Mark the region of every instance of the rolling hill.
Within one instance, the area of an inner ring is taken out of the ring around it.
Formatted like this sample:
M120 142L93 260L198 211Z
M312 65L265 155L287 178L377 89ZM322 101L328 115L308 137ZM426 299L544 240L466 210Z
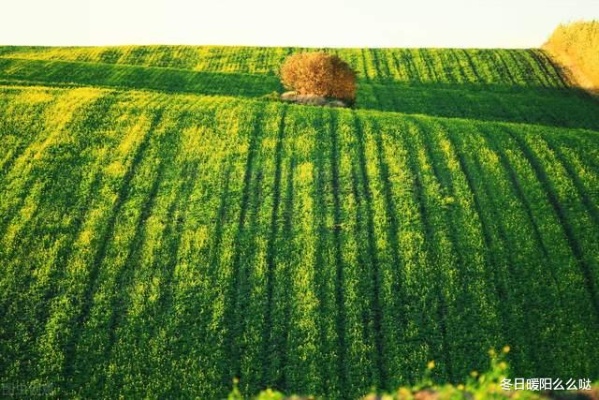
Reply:
M388 49L331 49L352 64L361 76L356 109L334 109L282 104L262 97L281 88L275 73L286 54L306 49L161 46L103 48L0 47L0 384L47 390L52 397L98 397L223 398L236 376L245 395L270 386L291 393L348 398L417 381L429 360L435 360L434 378L441 382L458 382L471 371L485 369L488 348L511 345L510 361L513 377L599 378L599 102L572 84L567 75L541 50Z

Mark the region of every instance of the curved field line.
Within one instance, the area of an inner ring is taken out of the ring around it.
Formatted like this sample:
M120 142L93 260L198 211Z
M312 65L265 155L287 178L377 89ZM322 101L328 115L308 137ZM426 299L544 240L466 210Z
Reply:
M181 245L183 231L190 213L189 209L183 206L192 195L199 168L199 162L194 163L184 158L173 163L175 168L168 170L159 188L160 193L153 207L152 218L159 218L168 221L159 236L167 241L153 242L151 228L144 227L146 238L141 245L142 249L134 249L129 256L133 256L131 263L136 266L133 281L138 285L150 285L158 279L160 283L159 296L152 302L144 291L139 298L135 292L131 294L127 315L123 318L117 316L119 324L119 340L115 342L111 353L105 350L104 362L113 365L118 369L127 368L128 374L134 378L125 382L119 377L108 373L103 376L103 393L115 397L119 392L127 397L140 397L139 386L131 383L138 382L134 374L139 374L139 366L144 365L144 380L161 380L155 371L159 368L162 375L176 379L168 364L153 363L154 359L136 354L135 347L152 348L153 353L157 346L165 357L173 357L172 349L158 339L169 325L169 309L172 305L174 294L174 276ZM159 396L176 397L182 396L172 392L173 388L169 384ZM162 165L174 157L167 154L172 152L170 147L161 145L167 150ZM138 357L138 365L131 365L126 361L130 357ZM143 255L151 252L148 263ZM178 121L189 119L184 114ZM178 154L182 154L180 142L179 149L175 150ZM143 329L144 335L135 334ZM129 268L128 261L122 268ZM172 138L179 137L175 133ZM121 298L130 297L125 294ZM134 332L135 338L130 333Z
M392 120L370 119L371 131L378 132L374 134L370 145L369 156L372 160L381 160L382 164L377 162L379 179L373 181L378 212L376 219L377 227L387 242L380 251L383 289L387 294L383 301L385 321L383 326L385 330L388 385L393 388L408 382L417 382L422 371L421 367L433 358L438 360L437 355L430 351L430 340L440 332L438 323L430 306L431 299L439 294L423 283L430 281L429 266L430 255L428 251L419 205L417 201L415 178L409 166L409 155L402 140L412 133L406 128L403 119L401 125ZM380 238L376 243L382 246ZM413 346L418 342L422 346Z
M385 70L388 78L390 82L396 82L401 80L394 55L394 51L390 49L382 52L381 56L384 61Z
M521 344L523 349L534 349L534 343L531 335L524 335L525 341L521 342L523 337L519 332L534 332L530 323L530 319L525 317L521 318L513 317L506 307L507 305L517 309L518 305L513 301L517 294L519 278L514 285L509 279L504 285L498 284L498 295L501 300L505 295L506 305L499 305L502 314L505 320L510 321L510 326L514 327L514 340L508 343L516 345ZM487 179L482 179L484 191L488 193L488 197L491 205L489 208L492 220L496 223L498 234L498 242L502 244L501 248L511 249L514 248L509 229L504 223L500 213L501 205L496 199L498 198L495 188ZM517 261L513 256L513 252L508 250L503 254L506 258L507 274L508 278L517 276ZM489 146L495 153L499 155L501 165L508 176L511 185L515 185L513 179L507 171L505 161L493 146ZM482 170L485 164L484 160L479 159L477 165L483 175L486 173ZM492 132L480 137L489 144L487 137L494 134ZM517 359L512 362L517 369L520 363ZM531 217L528 213L529 209L525 207L529 221ZM496 285L498 281L503 283L505 279L496 279ZM498 276L499 272L495 267L494 270L495 275ZM514 297L510 296L512 292Z
M76 111L85 107L92 107L99 106L99 115L105 116L111 104L108 100L112 98L112 93L110 93L90 100L74 98L62 106L66 107L71 106L73 101L79 101L78 105L71 109L71 113L68 120L63 122L57 126L50 125L52 130L47 136L43 137L40 143L33 143L25 149L25 150L16 161L20 164L25 164L24 169L18 172L19 180L19 191L15 196L18 200L13 204L6 202L7 208L2 210L2 220L0 220L0 235L4 237L8 225L12 218L23 205L25 197L24 194L35 181L36 175L30 172L34 165L29 162L32 158L35 160L42 157L52 146L54 140L60 137L60 132L64 130L69 130L71 124L76 124L77 122L73 120ZM62 111L62 109L49 111L49 117ZM44 187L48 185L48 182L42 182ZM27 179L21 179L24 175ZM85 117L91 119L94 117ZM3 189L9 189L8 186ZM35 154L27 154L33 152ZM62 100L59 97L58 101Z
M464 49L460 49L461 54L463 55L463 59L465 59L469 66L473 75L475 78L475 82L478 83L483 84L487 83L486 79L483 79L477 67L472 58L472 57L468 51Z
M542 258L544 263L551 263L551 258L547 246L544 239L538 222L534 214L533 209L526 196L525 191L516 171L499 143L496 142L495 137L498 134L494 132L485 132L484 138L486 142L498 157L501 164L510 182L516 198L522 207L532 231L533 239ZM529 341L527 349L534 349L536 345L533 339L533 334L539 331L534 329L532 324L534 320L530 318L524 318L525 324L527 326L526 331L530 333L526 336ZM541 365L541 359L537 351L532 351L529 353L533 365ZM560 293L559 288L559 283L554 273L553 269L549 268L549 273L558 293ZM506 232L506 241L509 236L509 232ZM561 295L557 297L561 300Z
M410 174L414 180L414 199L418 206L418 210L422 223L425 239L425 247L431 251L427 251L427 263L434 266L434 261L437 250L431 243L435 237L435 229L431 221L430 211L427 206L428 201L425 191L425 184L418 158L418 150L412 136L401 140L405 145L408 156L408 166ZM448 309L448 304L444 294L441 288L440 280L438 277L433 284L437 293L436 299L437 301L436 316L439 324L440 334L440 343L436 344L433 355L442 357L447 373L450 378L453 376L452 369L452 355L449 348L448 322L445 313ZM406 135L409 131L410 136L417 135L410 129L415 129L408 126L406 128Z
M256 299L253 313L265 316L260 322L261 332L257 333L256 346L258 350L254 357L261 359L261 370L256 372L259 387L273 387L284 391L288 365L284 354L287 350L288 331L282 327L290 325L289 317L286 311L289 307L289 294L292 284L289 280L289 263L292 256L289 247L292 237L281 236L284 220L291 217L286 215L286 203L290 200L285 197L288 184L286 180L290 172L285 170L288 138L291 133L287 126L287 106L272 108L271 117L264 128L267 133L264 143L273 143L273 145L263 147L265 163L265 177L273 176L274 180L268 180L260 223L264 228L260 261L263 265L256 270L257 282L253 284Z
M282 292L279 296L284 298L283 315L279 317L280 330L280 334L276 343L274 353L278 354L279 358L278 369L281 371L278 378L273 383L274 387L283 389L288 388L288 382L287 371L290 366L288 361L289 341L289 337L288 333L291 323L291 310L293 306L290 300L289 296L285 296L284 292L285 288L282 288ZM286 254L281 254L280 258L290 257L293 250L288 248L292 245L294 236L293 231L293 222L292 217L294 210L294 186L293 175L295 167L295 161L293 157L289 161L285 199L283 206L283 220L282 224L281 237L291 242L287 246ZM289 270L285 269L282 274L289 275Z
M88 319L92 308L93 296L98 284L98 278L100 267L106 256L109 242L114 233L116 227L117 217L120 213L125 203L130 191L130 185L144 156L147 149L154 130L162 118L162 112L160 109L155 115L141 142L136 149L131 163L128 168L120 186L117 199L114 205L109 219L103 232L99 247L96 252L92 264L86 289L81 300L81 308L78 314L73 317L73 322L76 328L72 338L70 338L66 346L63 367L63 373L65 377L73 377L76 345L81 335L84 324Z
M420 76L414 72L415 68L413 60L413 56L407 51L409 50L398 50L397 52L393 52L394 65L398 73L403 70L405 76L401 76L401 81L407 82L418 79L418 83L421 81Z
M548 82L546 75L542 75L538 73L539 71L531 64L530 60L524 52L520 51L509 51L510 57L513 61L515 66L518 66L518 69L523 73L525 81L541 87L547 87L551 86Z
M351 192L351 196L345 197L342 210L343 226L342 224L343 256L344 264L343 289L346 323L345 339L348 346L347 353L349 392L363 391L372 379L377 379L377 373L372 364L372 360L377 358L374 335L371 300L374 290L370 278L370 259L368 255L365 221L365 203L361 188L358 167L359 162L353 157L341 151L340 167L341 183L341 189L343 193ZM339 136L341 140L349 139L346 134L351 121L340 121L341 128ZM342 149L349 149L351 145L346 142L342 144ZM365 294L359 297L359 293Z
M520 84L519 80L517 80L509 64L505 59L506 55L506 51L499 51L492 53L495 55L494 60L495 65L501 69L500 75L502 82L504 77L508 79L510 86L519 86Z
M365 50L361 48L360 55L361 57L362 71L367 82L371 82L372 81L372 77L368 70L368 64L366 58Z
M528 56L531 57L543 73L550 87L569 88L571 85L564 74L553 60L545 54L543 50L537 49L531 49L527 51Z
M400 224L397 212L398 208L393 197L392 183L390 181L390 174L382 139L383 132L375 122L373 129L376 133L374 139L376 143L377 159L379 175L378 179L381 184L383 193L383 200L385 208L385 213L387 221L387 236L389 243L393 268L392 282L392 291L395 295L393 299L392 307L397 312L397 328L404 330L407 325L407 311L405 302L403 269L404 265L403 259L400 253L399 226ZM389 379L387 375L383 381L383 387L389 384Z
M68 263L68 259L72 250L76 243L77 239L83 230L84 222L87 219L93 200L99 189L101 179L99 174L95 174L94 178L89 187L89 192L80 207L73 207L79 210L75 215L71 234L64 245L59 251L53 264L58 267L51 270L51 274L48 280L49 284L45 291L39 306L41 306L40 313L36 320L40 327L45 327L51 316L51 306L52 302L58 295L59 285L65 274L65 270L64 266Z
M65 218L72 217L73 221L69 230L64 236L64 242L56 252L56 258L47 260L46 263L52 263L54 267L49 268L47 278L43 279L39 276L34 280L34 271L27 268L20 268L19 276L23 277L19 285L18 292L6 298L10 301L17 301L23 295L27 296L26 302L33 302L34 297L39 299L34 302L34 312L35 318L31 322L35 324L29 329L33 332L42 329L49 315L49 303L53 297L57 295L58 284L63 274L68 254L79 233L94 192L97 187L99 178L97 173L89 185L83 189L79 188L84 179L83 173L77 174L78 169L69 170L68 187L54 185L61 196L71 188L75 192L65 196L64 210L72 210L71 214ZM35 254L36 246L40 245L36 238L46 234L46 220L52 220L52 214L56 209L44 207L44 198L39 197L37 206L28 221L24 223L15 240L22 241L18 238L22 236L23 244L20 249L23 254ZM70 122L72 131L77 132L81 126L87 125L89 119L75 120ZM42 186L46 196L54 200L52 188L52 180L48 180L48 182ZM92 193L85 197L74 195L82 190L84 194L88 187ZM16 261L21 258L12 253L17 250L13 248L8 255ZM77 157L80 148L72 149L73 157ZM29 236L25 236L26 230L26 225L33 225L29 232ZM59 172L56 168L50 170L49 174L53 175ZM3 300L0 309L6 309L7 305ZM85 143L85 139L78 143L83 147ZM5 323L9 323L7 314ZM21 204L26 204L24 199ZM31 268L35 267L31 263ZM33 294L28 293L33 290Z
M373 319L368 324L372 323L375 348L375 357L372 361L375 366L376 375L372 383L377 387L382 388L386 387L388 380L386 372L385 357L385 350L383 332L381 324L383 318L380 297L381 280L374 224L374 215L372 193L370 186L370 179L368 175L363 126L355 110L352 114L356 139L359 175L357 182L361 187L358 193L361 192L364 198L365 203L367 240L365 257L367 257L367 262L363 264L369 267L370 276L364 279L370 279L370 285L373 291L370 302L371 312L369 317ZM363 216L356 215L360 220Z
M29 85L36 84L63 87L84 87L107 88L123 90L143 90L170 93L180 93L214 95L229 95L250 97L259 96L281 87L278 79L274 76L258 74L215 72L201 72L177 69L170 69L129 65L112 65L64 61L47 61L0 58L0 71L4 71L3 77L0 81Z
M145 240L145 223L152 209L160 180L155 180L151 186L150 197L140 205L141 209L139 213L133 212L134 217L130 220L134 234L132 242L118 241L119 236L128 231L127 224L122 222L122 217L127 221L128 205L135 202L135 198L140 198L140 193L136 193L137 184L135 180L147 170L154 172L153 166L147 167L145 166L152 161L145 161L149 158L146 153L134 169L137 171L131 177L130 186L117 201L122 200L122 207L117 209L114 218L115 223L112 227L110 237L106 237L106 241L111 243L105 246L104 257L94 259L97 263L98 274L96 280L96 289L90 293L90 303L94 297L93 304L89 303L89 308L82 324L90 324L94 326L107 324L105 332L108 336L105 340L104 357L89 350L89 345L93 346L97 339L88 329L80 329L77 340L73 345L78 349L88 349L84 366L94 366L94 354L97 358L96 365L100 365L108 357L115 338L114 330L119 323L120 313L124 311L128 295L120 293L125 281L130 281L131 263L136 265L138 248L142 247ZM125 247L125 264L113 259L114 250L120 246ZM108 305L107 312L100 311L101 316L94 316L97 310L103 307L102 303L95 303L95 296L99 293L103 295L104 301ZM78 373L71 377L76 381L85 368L75 368ZM72 361L75 365L80 359L80 354L76 354L77 359ZM106 377L101 374L100 383ZM141 192L141 196L145 196L146 192ZM83 386L78 390L87 390ZM156 136L151 131L148 135ZM152 143L147 145L153 147ZM116 388L117 383L113 382Z
M499 310L501 321L502 333L507 339L507 343L518 346L521 336L513 333L512 327L516 327L515 331L520 333L527 330L521 327L518 330L518 320L514 318L510 312L509 307L512 303L512 290L504 275L516 276L516 272L513 267L515 263L511 256L511 252L497 254L496 248L510 247L503 224L498 222L502 220L498 211L501 207L497 203L491 189L490 179L481 179L485 174L481 168L482 161L478 156L474 156L474 162L467 156L470 149L476 155L474 148L464 145L463 132L452 131L448 130L447 138L451 141L461 168L464 173L469 189L473 194L474 207L481 222L483 241L487 250L485 254L487 261L488 269L487 273L491 276L491 281L495 291L496 305Z
M164 307L155 309L160 320L153 325L161 340L156 340L156 351L165 352L170 356L166 374L170 374L168 392L160 392L161 396L175 398L189 396L202 398L225 397L231 386L231 361L227 358L231 348L227 331L234 319L231 314L233 297L229 300L230 288L225 285L232 281L233 243L238 207L242 189L247 150L243 144L251 135L252 109L240 115L237 107L222 107L223 103L210 100L200 108L192 108L187 120L193 124L183 132L187 138L178 157L184 165L182 171L190 170L193 177L188 177L179 187L180 205L173 210L176 216L172 229L181 233L182 237L165 244L166 248L177 246L175 255L166 250L160 251L160 260L155 262L162 269L158 307L164 299ZM173 287L162 290L164 280L172 282ZM150 379L160 380L164 375L153 372ZM151 371L159 371L163 364L158 361ZM146 377L147 373L137 370L138 376ZM236 149L240 152L230 153L224 149ZM210 343L209 347L196 345L199 343ZM237 130L248 125L242 134ZM176 368L182 364L187 365L185 369ZM244 122L236 124L235 117ZM207 106L211 112L204 113ZM149 309L150 319L154 313ZM179 176L187 176L185 171ZM184 337L180 332L188 332ZM141 315L138 320L145 321ZM201 371L201 378L196 376Z
M271 387L274 381L270 377L276 363L274 359L280 357L274 344L275 340L273 327L274 291L276 271L278 267L276 258L278 250L277 245L279 214L281 199L281 184L283 145L285 129L285 122L287 107L283 107L279 124L275 154L275 163L273 197L273 204L270 219L270 225L267 243L266 256L267 271L266 274L266 301L265 320L263 330L263 344L262 353L267 361L263 365L262 377L263 381L260 383L262 387Z
M37 320L40 325L44 326L50 316L50 304L53 298L58 295L57 291L59 282L64 275L64 267L68 262L68 258L83 228L83 224L89 214L92 202L100 187L101 175L98 169L106 165L107 160L104 163L96 162L91 170L93 173L93 177L88 185L81 189L79 187L84 178L77 182L77 190L83 190L84 196L75 193L70 200L64 207L65 210L76 210L69 237L66 243L57 253L56 260L52 263L57 267L52 269L49 280L50 284L46 290L41 304L45 306ZM101 130L101 128L110 122L108 116L113 103L109 101L105 104L101 103L102 107L98 111L100 117L96 118L88 115L84 120L76 122L70 131L74 133L87 127L96 130ZM87 134L84 130L83 137ZM85 145L85 137L82 144Z
M433 66L429 60L430 54L422 49L416 49L415 52L417 52L423 68L416 68L419 76L424 72L423 67L426 71L426 77L425 81L434 83L435 82L439 83L443 83L443 81L439 80Z
M322 393L319 369L322 365L317 358L321 355L318 334L317 301L314 290L315 286L314 245L313 240L315 231L313 205L311 194L313 187L313 162L311 146L316 135L312 126L302 123L300 110L294 109L289 112L286 130L285 160L283 175L284 195L282 199L282 210L280 235L281 249L276 258L280 264L275 291L278 306L276 319L280 322L276 328L278 339L276 345L280 355L279 363L281 371L275 382L275 388L286 388L284 392L305 393Z
M337 126L337 115L335 111L330 111L329 129L331 152L331 177L333 200L333 239L335 270L335 302L337 313L335 322L337 334L337 350L339 355L337 359L337 371L339 378L341 392L347 395L349 381L348 374L348 366L346 362L347 357L346 328L346 312L344 302L344 269L341 224L342 224L342 211L340 194L339 157L339 142Z
M336 352L335 343L338 339L338 333L335 327L336 315L338 311L335 307L334 287L334 276L327 267L334 268L334 263L326 249L332 246L332 240L327 222L327 205L332 202L330 186L331 178L331 168L330 146L320 146L314 145L313 156L315 161L313 197L314 203L313 223L317 232L313 239L315 243L314 268L315 291L318 302L318 341L321 345L319 349L322 355L322 380L327 382L322 388L325 397L337 396L340 391L340 376L338 372L338 364L333 356ZM316 142L324 142L330 139L331 131L325 125L324 113L319 110L317 119L313 122L316 132Z
M540 75L543 79L544 87L555 87L555 77L549 70L547 66L547 62L540 58L536 50L532 49L528 50L525 50L525 54L517 53L524 58L527 58L530 65L536 76ZM559 83L563 83L563 81Z
M271 187L266 179L275 171L272 171L269 156L270 150L265 148L263 140L257 150L259 155L255 168L254 186L251 191L251 197L249 205L247 229L242 242L246 247L240 247L240 289L238 293L238 315L240 339L240 379L245 379L244 392L249 393L258 392L264 358L260 351L261 329L263 329L263 319L261 313L264 309L264 276L266 272L264 267L266 255L264 251L266 246L261 227L268 226L268 208L262 206L271 202ZM265 119L256 128L265 140L270 138L263 133L269 128Z
M463 279L465 292L470 285L477 286L477 278L488 269L491 238L490 229L485 223L478 193L475 189L475 179L466 164L464 156L457 147L451 136L451 125L441 121L439 125L441 129L434 129L442 142L438 144L437 148L446 146L439 154L439 170L441 178L451 195L463 199L463 204L456 209L452 208L454 216L449 218L449 223L453 238L456 240L456 248L465 260L470 256L480 256L484 261L477 266L473 261L465 261L462 268L465 272ZM485 305L489 307L487 303L481 301L480 318L483 319ZM485 287L478 287L483 292L476 295L484 301ZM472 226L468 229L460 229L459 223L460 219L463 225ZM500 332L494 332L486 336L497 336ZM472 235L460 237L460 232ZM484 280L478 280L478 285L484 285ZM476 242L475 238L482 237L482 241ZM492 327L488 326L488 329L498 329L498 327ZM482 354L485 349L480 349ZM495 324L491 320L491 325ZM452 169L451 165L455 165Z
M260 163L259 144L261 133L261 125L263 117L263 109L258 109L249 140L249 147L244 176L240 212L235 237L235 247L233 251L234 257L232 261L233 273L231 277L232 281L228 283L228 293L224 324L227 328L225 341L229 347L228 352L231 368L231 372L234 377L241 378L241 356L243 352L239 341L243 332L243 319L248 300L246 296L248 276L247 260L252 259L253 249L247 242L246 231L254 228L251 224L255 222L256 213L251 210L252 204L257 205L260 195L262 176L261 172L256 170L256 165ZM244 244L250 247L248 254L244 254Z
M528 83L529 79L534 82L537 86L540 82L538 82L538 76L534 75L529 76L526 66L521 61L521 57L517 57L515 53L519 54L520 53L512 50L506 50L501 51L504 56L512 61L510 62L506 61L506 63L509 67L513 75L518 77L518 82L516 83L520 86L524 86Z
M489 145L499 157L502 164L509 177L518 200L523 205L534 233L535 240L538 244L544 259L549 261L549 257L546 244L544 242L540 233L540 229L533 214L532 207L527 200L522 188L522 184L518 178L517 174L502 150L500 150L501 146L491 139L494 133L490 132L483 136Z
M580 198L582 199L582 203L595 225L599 227L599 206L593 200L589 194L580 178L579 174L575 171L571 163L567 161L559 146L556 146L552 140L547 140L547 138L539 138L539 140L543 140L547 147L552 151L559 163L564 169L576 189Z
M536 50L531 50L531 55L536 59L539 64L543 65L549 76L554 76L558 81L560 87L568 88L572 86L573 82L571 82L571 79L559 65L555 62L552 59L544 50L534 49ZM550 72L548 65L552 67Z
M19 135L20 141L14 148L10 149L10 153L8 157L4 157L2 162L0 165L0 183L3 184L3 179L7 176L17 160L23 156L23 154L34 141L40 139L39 135L35 134L30 134L28 135ZM41 125L43 119L41 115L44 110L43 108L39 108L36 113L33 113L29 110L25 113L16 109L18 105L14 105L13 107L6 109L2 109L2 114L9 116L13 113L24 115L27 115L29 124L22 130L26 131L37 132L39 128L36 127L36 123ZM2 124L6 124L5 129L9 127L10 122L5 120L0 123ZM2 151L6 151L5 147ZM0 129L4 127L1 125Z
M479 329L475 336L470 336L471 332L467 329L454 338L454 347L457 354L464 354L465 350L470 349L481 340L476 338L488 323L484 320L483 288L479 288L483 293L476 293L476 287L482 284L477 278L480 274L480 266L475 265L474 260L469 257L481 252L471 238L464 237L468 228L459 226L459 222L476 225L470 233L476 233L475 237L480 237L479 224L480 214L467 215L466 205L461 205L459 201L458 204L450 206L448 211L444 212L444 220L448 229L447 236L455 253L457 270L457 280L460 284L459 291L456 295L456 302L461 311L466 313L465 317L461 319L461 323L469 326L479 323ZM446 137L443 126L436 127L414 121L421 128L423 146L431 165L434 178L440 184L441 192L454 200L458 195L456 187L459 183L456 175L449 170L447 156L439 152L438 136ZM461 369L458 375L468 373L468 369L475 365L482 365L484 360L480 359L475 362L472 356L468 358L468 365L457 362L463 357L452 357L453 362L450 368L450 379L456 378L452 374ZM471 197L475 195L471 192L459 195ZM484 353L484 348L480 349L477 353ZM487 333L482 337L490 337ZM476 300L482 301L477 304ZM463 325L458 327L463 329Z
M580 266L586 264L591 278L597 279L597 256L599 252L597 241L599 225L593 222L592 213L586 203L584 190L575 183L581 178L592 181L589 174L581 173L580 177L569 173L569 163L564 163L548 143L548 135L520 135L521 145L526 147L541 168L547 178L547 183L558 201L563 212L574 233L582 254L578 258L568 245L566 236L562 241L569 252L571 261L557 266L556 270L564 275L560 286L566 295L563 320L569 320L569 342L571 349L567 352L570 357L576 354L575 358L578 362L568 362L573 374L576 369L588 373L594 369L580 362L586 358L584 346L591 346L599 340L599 336L586 333L587 328L593 325L593 321L589 321L589 317L595 314L593 308L592 293L587 289L585 271ZM563 228L557 218L554 226L555 230L563 233ZM578 309L577 316L572 316L567 310ZM597 330L599 320L594 320ZM563 268L566 264L570 268ZM542 195L547 196L546 192Z
M459 85L460 83L461 69L459 68L459 64L455 64L452 59L451 54L454 50L449 49L446 51L431 50L430 50L433 55L434 53L435 61L435 66L442 74L443 78L443 82L447 83L450 85Z
M133 274L137 268L142 268L139 253L146 243L147 227L146 223L152 214L156 203L158 194L162 187L165 177L165 169L181 145L180 140L176 142L178 146L171 146L168 140L177 136L175 134L180 127L181 123L176 126L166 130L163 134L167 139L167 143L161 143L157 145L168 150L160 155L160 163L152 174L155 178L147 195L144 193L145 200L141 208L130 244L125 262L116 273L114 280L113 296L111 301L108 325L108 338L104 350L104 359L107 363L111 360L114 347L117 341L117 333L123 322L127 305L130 301L127 288L131 283Z
M210 275L215 279L212 283L214 286L218 285L218 281L216 271L219 255L221 251L223 236L223 229L225 222L225 217L228 211L229 205L230 189L230 185L232 170L232 161L230 157L226 157L221 164L222 178L220 179L222 190L220 197L215 226L215 231L210 249L209 259L210 259L209 267Z
M51 382L56 382L56 388L64 389L65 375L61 372L64 368L63 353L67 351L75 352L74 348L68 350L70 338L74 337L81 330L76 325L75 317L81 312L77 308L82 307L81 299L86 290L85 286L89 272L93 268L92 261L94 254L94 249L99 245L96 240L90 238L91 231L89 227L97 224L98 219L103 222L110 217L109 213L102 209L95 208L87 213L88 217L82 222L87 228L77 235L74 248L69 254L63 268L68 271L68 278L61 282L57 294L47 306L52 311L48 313L49 319L45 325L45 330L39 341L44 346L38 346L40 353L39 368ZM106 192L113 192L105 183L99 193L106 197ZM102 161L105 165L116 158L108 157ZM130 139L129 135L120 138L126 141ZM117 189L113 189L116 197ZM109 199L104 202L113 203ZM130 135L138 137L137 133ZM96 245L90 247L90 242ZM92 203L96 202L95 198Z
M462 66L460 62L460 59L457 53L457 49L448 50L444 54L448 56L447 58L451 60L454 67L453 70L457 70L461 79L457 79L457 83L461 84L465 84L471 82L471 80ZM448 64L451 65L451 63Z
M435 182L439 183L441 188L446 187L446 183L441 178L438 167L437 162L433 156L431 146L430 132L424 131L422 126L416 120L408 120L415 125L418 130L418 134L421 138L419 144L423 150L427 160L430 164L432 175L431 175ZM461 253L456 249L455 230L450 220L447 215L444 219L445 219L450 229L450 238L451 248L455 251L458 265L463 265ZM447 366L450 379L453 380L453 357L448 347L444 347L447 353L446 358L452 360L451 362L447 361ZM432 228L428 228L426 238L432 241L434 236ZM447 334L445 331L444 335L447 340ZM426 196L423 192L422 200Z
M460 67L459 63L455 63L455 57L453 57L453 50L449 49L446 51L435 51L434 53L437 59L437 64L440 64L440 69L443 73L444 81L452 85L457 85L461 83L460 77L463 76L463 72Z
M226 215L231 214L231 182L233 175L233 160L228 158L221 163L223 174L220 181L222 186L217 214L215 224L215 234L209 251L210 266L208 270L210 277L210 283L213 287L217 287L221 285L223 280L219 274L219 258L223 250L223 241L225 238L223 228L226 222ZM233 333L228 333L227 329L231 329L234 319L234 312L232 299L229 297L225 299L225 309L222 324L225 330L225 337L229 338L233 337ZM221 379L221 387L228 387L231 382L231 373L223 369ZM228 296L234 295L234 287L224 287ZM225 354L229 351L229 343L225 343L226 348ZM212 301L215 303L216 299Z
M553 250L551 247L547 248L544 243L550 241L540 237L542 226L539 226L539 230L535 239L542 242L535 249L543 259L540 256L538 263L544 262L554 264L549 266L543 271L534 271L526 278L526 272L519 268L513 268L518 265L518 261L511 255L518 252L516 242L529 240L528 236L534 237L534 229L532 235L516 236L517 229L513 232L509 232L510 224L526 224L531 225L530 221L520 222L512 220L506 215L497 215L490 220L497 221L496 224L499 229L500 239L506 243L506 248L511 249L505 256L499 255L499 259L508 258L509 276L514 277L520 274L524 276L525 283L533 279L536 285L533 288L530 281L528 286L523 286L520 290L522 298L520 305L515 304L514 315L518 315L518 308L525 306L526 302L525 298L537 296L541 303L551 295L551 300L546 300L545 303L550 303L549 317L543 320L539 328L533 327L536 318L532 317L523 316L524 321L518 328L518 317L514 318L513 326L517 328L513 330L508 330L508 332L530 332L530 334L522 336L529 344L522 344L523 348L534 349L539 343L530 338L544 329L544 324L551 325L555 324L555 321L570 320L569 325L567 328L562 324L556 324L558 327L550 329L560 331L558 335L569 335L571 341L575 341L580 335L581 327L588 325L588 321L572 319L569 316L569 309L578 307L575 301L576 296L570 294L571 287L567 286L568 275L564 273L564 268L559 264L564 263L559 259L555 261L556 253L548 250ZM511 197L505 189L495 188L495 185L489 185L490 177L494 176L496 180L499 175L494 174L489 171L486 178L474 179L474 183L479 182L483 182L483 189L478 189L477 193L482 193L486 192L490 194L483 196L491 198L491 204L483 205L482 210L487 212L496 210L500 210L506 206L505 202L509 203ZM469 145L465 152L474 154L480 151L475 146ZM509 283L509 286L516 287L515 297L518 298L518 291L519 279L514 283ZM503 205L493 201L495 197L501 199L502 196L508 196L504 201ZM539 273L546 276L542 285L538 285L538 279ZM565 350L572 354L579 350L574 343L571 349ZM515 371L522 370L522 366L515 366L521 362L514 360ZM508 206L504 213L514 214L514 210L510 210ZM537 258L532 254L527 257L534 262ZM497 135L495 132L489 132L484 136ZM549 296L538 294L542 291L548 292ZM477 163L484 168L484 160ZM504 314L506 311L502 305L500 312ZM454 136L462 140L463 134L457 135ZM508 300L504 305L509 306L511 302ZM552 247L556 248L559 243L554 243ZM544 307L537 306L538 309L545 310ZM508 233L512 240L511 244L508 238ZM541 311L547 315L548 311ZM519 335L514 338L520 339ZM535 299L530 303L534 304ZM486 185L489 189L484 188ZM469 161L467 157L465 161ZM504 222L507 218L508 222ZM574 332L577 332L575 337ZM498 214L494 212L491 214Z
M175 239L169 244L170 251L167 251L168 256L163 269L165 270L163 284L165 290L161 291L161 295L157 301L158 315L166 315L168 310L171 306L173 299L173 279L180 249L181 236L185 227L186 218L188 213L184 206L191 197L195 183L198 177L200 169L200 163L195 163L185 162L180 174L180 176L184 177L184 181L178 189L176 195L167 212L167 221L171 222L166 228L164 237L172 237ZM226 170L225 174L230 173L230 168ZM179 215L176 219L175 220L175 215ZM225 182L225 192L227 184Z
M384 63L382 63L378 55L379 50L375 49L368 49L368 54L370 54L376 73L376 75L375 79L378 80L388 80L390 76L390 74L388 70L387 69L387 74L383 73L381 65L387 65Z
M533 152L519 135L515 134L510 130L506 130L510 136L518 145L531 166L537 178L542 186L566 236L568 244L580 268L584 278L585 285L593 302L596 314L596 322L599 322L599 295L593 275L593 269L586 259L583 249L571 224L566 215L566 211L564 210L544 168L538 161Z

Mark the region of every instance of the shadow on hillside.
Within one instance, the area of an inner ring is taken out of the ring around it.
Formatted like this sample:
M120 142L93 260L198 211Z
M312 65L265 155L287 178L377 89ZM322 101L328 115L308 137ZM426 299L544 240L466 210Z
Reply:
M155 67L147 67L127 65L114 65L97 63L77 62L32 60L9 58L0 58L0 77L2 81L30 85L42 84L56 86L87 86L130 89L143 89L160 91L172 93L189 93L209 95L223 95L253 97L257 97L273 91L282 90L278 78L266 75L259 75L213 72L198 72L178 69Z
M408 84L389 81L385 84L371 83L361 80L358 87L357 108L446 117L526 123L576 128L582 128L599 130L599 103L596 98L580 89L568 88L554 88L477 84ZM256 99L274 91L281 92L282 88L278 77L266 75L213 72L200 72L169 68L117 65L76 62L31 60L9 58L0 58L0 82L23 85L86 86L125 89L150 90L172 93L183 93L207 95L239 96Z
M445 117L527 123L576 128L599 129L599 102L584 90L573 88L529 88L513 86L483 85L474 84L452 85L426 84L428 85L411 85L389 84L385 85L369 84L360 84L357 103L360 108Z

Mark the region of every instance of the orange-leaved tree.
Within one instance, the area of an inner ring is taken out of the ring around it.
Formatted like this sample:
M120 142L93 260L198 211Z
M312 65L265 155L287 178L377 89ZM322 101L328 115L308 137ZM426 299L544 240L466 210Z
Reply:
M356 92L356 74L352 68L347 63L337 56L321 52L309 52L305 53L299 53L289 56L282 66L280 72L282 84L288 89L293 90L302 95L314 95L334 98L342 100L352 104L355 100Z

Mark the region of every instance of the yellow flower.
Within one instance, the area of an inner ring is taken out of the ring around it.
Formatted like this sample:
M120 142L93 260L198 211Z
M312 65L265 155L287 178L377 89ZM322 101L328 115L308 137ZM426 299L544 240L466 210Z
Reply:
M434 360L432 360L428 362L427 367L430 371L431 370L435 368L435 364Z
M493 357L496 356L496 353L495 349L490 349L488 352L489 356Z
M503 347L503 353L509 353L510 349L510 346L507 345Z
M505 362L501 362L499 363L499 367L502 371L503 370L507 369L507 363Z
M458 390L463 391L465 387L464 386L463 384L459 384L457 387Z
M476 371L471 371L470 374L471 377L476 378L478 376L478 372Z
M411 391L404 387L403 387L399 389L398 394L398 399L403 400L405 400L412 399L412 395Z

